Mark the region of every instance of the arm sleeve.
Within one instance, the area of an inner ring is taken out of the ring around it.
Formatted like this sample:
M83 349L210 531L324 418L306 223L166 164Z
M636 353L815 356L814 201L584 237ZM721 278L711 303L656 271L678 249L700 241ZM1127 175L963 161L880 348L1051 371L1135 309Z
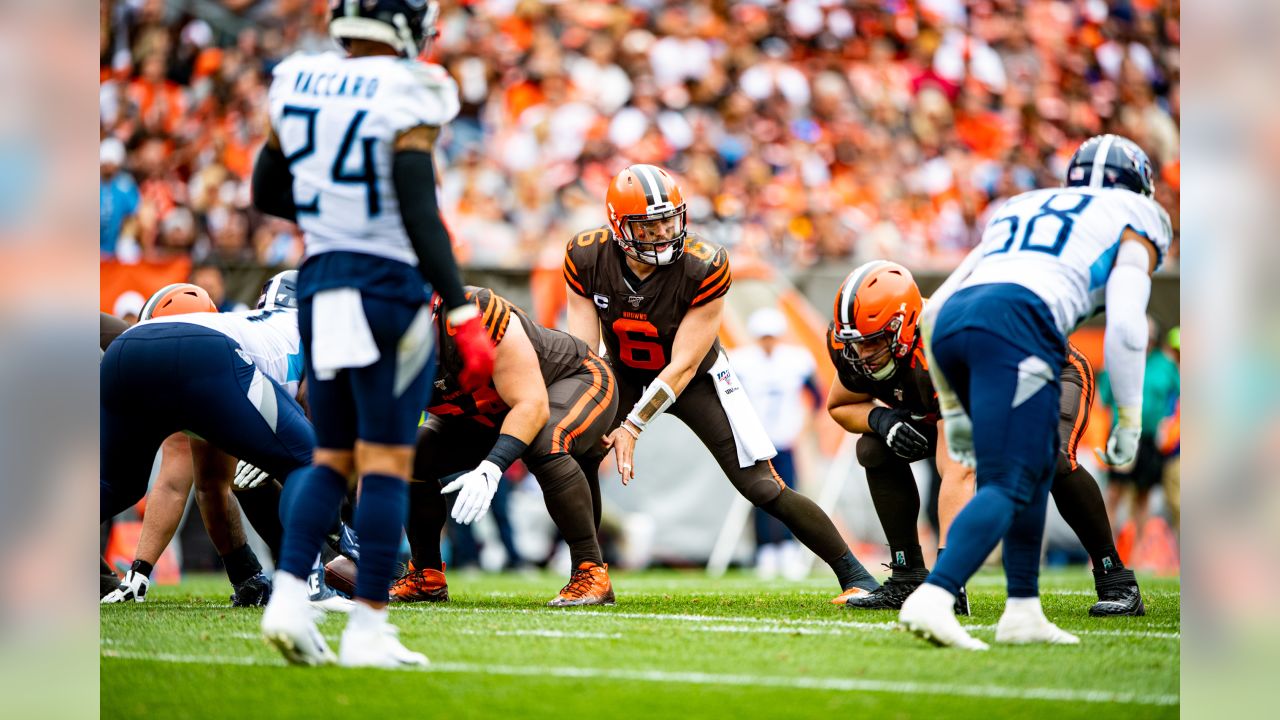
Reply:
M1143 401L1143 385L1148 335L1146 311L1151 285L1150 277L1147 272L1149 258L1146 248L1139 242L1131 241L1122 243L1106 287L1106 327L1104 343L1105 360L1116 405L1120 415L1140 415Z
M296 206L293 196L293 177L287 160L280 149L264 145L259 153L253 169L251 184L253 205L261 212L295 222L297 213Z
M432 156L422 151L403 151L394 154L392 172L393 184L399 199L400 213L411 243L418 258L418 269L422 276L442 298L447 308L452 309L467 303L448 233L440 217L436 199L436 186Z

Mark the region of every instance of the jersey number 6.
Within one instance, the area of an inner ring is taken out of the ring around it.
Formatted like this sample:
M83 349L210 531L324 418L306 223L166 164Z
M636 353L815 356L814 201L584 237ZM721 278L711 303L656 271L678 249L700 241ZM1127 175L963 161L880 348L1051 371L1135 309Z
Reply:
M659 370L668 364L663 348L659 343L639 339L635 336L650 338L658 338L658 331L650 322L625 318L621 318L614 321L611 328L619 340L621 362L632 368L647 370Z

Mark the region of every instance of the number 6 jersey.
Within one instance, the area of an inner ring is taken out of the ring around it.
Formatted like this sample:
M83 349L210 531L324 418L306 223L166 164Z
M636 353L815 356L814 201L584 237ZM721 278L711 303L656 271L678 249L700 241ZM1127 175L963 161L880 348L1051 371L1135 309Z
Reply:
M269 117L294 178L293 195L297 208L297 221L305 236L307 257L334 251L348 251L386 258L417 267L417 259L405 230L391 176L393 144L398 134L417 126L440 127L455 117L460 107L456 83L442 67L391 56L349 58L333 53L292 55L275 68L269 94Z
M651 381L670 361L673 343L678 327L689 309L701 306L726 294L732 281L727 252L723 248L701 241L691 232L686 240L682 256L672 264L659 267L642 281L627 267L624 255L607 226L579 233L568 243L564 265L565 280L571 291L592 301L595 305L610 363L620 381L643 386ZM698 368L699 373L709 370L720 350L718 338Z
M1157 251L1159 266L1170 248L1171 232L1168 214L1152 199L1126 189L1112 188L1071 187L1036 190L1017 195L1001 206L988 223L982 237L980 262L960 287L997 283L1013 283L1028 288L1043 300L1052 312L1057 328L1065 337L1079 324L1103 308L1105 287L1113 267L1123 232L1127 228L1149 239Z

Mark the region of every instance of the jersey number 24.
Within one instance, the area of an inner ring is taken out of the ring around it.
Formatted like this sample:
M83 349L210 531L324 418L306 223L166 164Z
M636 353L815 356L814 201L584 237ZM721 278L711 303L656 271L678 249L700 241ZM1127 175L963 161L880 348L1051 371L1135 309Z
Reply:
M358 137L359 129L367 114L367 110L357 110L345 130L343 138L331 164L330 179L337 184L350 184L365 185L366 207L369 218L380 214L380 199L378 189L374 150L378 139L371 137ZM314 154L316 150L316 127L319 108L287 105L283 107L281 125L291 117L303 119L305 126L305 141L301 147L284 155L291 167L296 163ZM307 202L297 201L296 206L299 214L318 214L320 197L318 192L313 199ZM349 156L357 146L360 150L359 169L353 172L348 169Z

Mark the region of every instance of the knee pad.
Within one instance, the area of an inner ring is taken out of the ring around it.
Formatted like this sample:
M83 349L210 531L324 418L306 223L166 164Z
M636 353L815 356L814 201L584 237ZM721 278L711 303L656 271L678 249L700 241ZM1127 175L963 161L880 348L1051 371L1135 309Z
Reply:
M545 496L555 494L570 485L582 471L576 460L567 453L556 453L542 456L528 464L530 472L536 478Z
M756 507L762 507L776 500L782 493L787 492L787 488L770 473L753 474L748 482L739 485L739 490L744 497Z
M856 455L859 465L865 468L878 468L901 460L888 446L881 437L872 433L865 433L858 440L856 444Z

